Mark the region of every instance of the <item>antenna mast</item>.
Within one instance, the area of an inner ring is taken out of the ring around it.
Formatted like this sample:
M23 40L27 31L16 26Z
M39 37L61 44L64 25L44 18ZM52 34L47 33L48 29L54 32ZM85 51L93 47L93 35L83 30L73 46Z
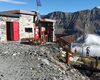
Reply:
M37 6L36 12L37 14L37 21L40 20L41 16L40 18L39 8L41 5L41 4L40 0L36 0Z

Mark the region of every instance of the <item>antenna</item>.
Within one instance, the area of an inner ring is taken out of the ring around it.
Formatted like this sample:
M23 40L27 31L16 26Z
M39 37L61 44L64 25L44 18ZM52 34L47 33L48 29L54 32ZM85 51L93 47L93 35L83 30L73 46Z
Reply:
M37 11L37 19L38 21L41 17L40 18L39 8L41 5L41 1L40 0L36 0L37 6L36 13Z

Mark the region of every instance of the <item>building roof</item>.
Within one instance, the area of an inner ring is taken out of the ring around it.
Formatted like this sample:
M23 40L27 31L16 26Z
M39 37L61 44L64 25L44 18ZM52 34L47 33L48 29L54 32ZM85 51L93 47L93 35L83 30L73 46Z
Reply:
M6 11L0 12L2 14L9 14L7 15L12 14L21 14L32 15L36 15L36 13L34 12L30 12L22 10L8 10L10 11Z
M12 14L0 13L0 16L10 17L19 18L21 16L17 14Z
M71 43L75 41L75 36L74 35L71 35L67 36L59 37L69 43Z
M41 22L51 22L55 23L56 21L57 20L47 19L40 19Z
M71 44L71 43L75 41L75 36L74 35L70 35L68 36L64 36L57 38L57 41L63 40L63 42Z

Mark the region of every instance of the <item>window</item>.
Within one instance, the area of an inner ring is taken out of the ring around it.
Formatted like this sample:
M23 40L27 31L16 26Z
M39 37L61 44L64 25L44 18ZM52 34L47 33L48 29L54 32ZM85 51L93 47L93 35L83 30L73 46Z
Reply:
M32 28L25 28L25 32L31 33L32 32Z

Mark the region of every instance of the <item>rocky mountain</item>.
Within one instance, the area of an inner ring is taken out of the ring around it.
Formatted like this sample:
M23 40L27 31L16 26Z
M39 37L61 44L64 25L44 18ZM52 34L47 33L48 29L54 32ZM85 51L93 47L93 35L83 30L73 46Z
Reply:
M83 32L88 33L95 33L100 35L100 8L94 7L96 8L94 8L90 10L86 10L78 11L73 13L69 13L61 12L59 11L50 13L44 16L47 18L56 20L55 29L56 27L56 34L69 34L67 35L72 34L77 34L79 35L85 33Z

